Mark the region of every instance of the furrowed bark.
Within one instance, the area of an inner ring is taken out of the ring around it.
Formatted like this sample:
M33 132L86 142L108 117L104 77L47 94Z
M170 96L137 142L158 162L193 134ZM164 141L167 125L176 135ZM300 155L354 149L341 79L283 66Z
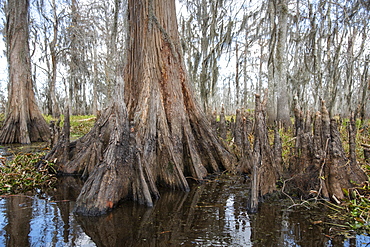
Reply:
M81 214L96 215L104 213L115 207L120 201L131 199L150 206L159 195L158 188L163 187L187 191L189 187L186 177L202 180L207 174L224 170L233 170L235 157L225 148L212 130L210 123L195 102L187 77L178 38L175 5L175 1L153 0L129 0L129 41L124 85L117 85L117 102L105 111L88 134L76 141L69 144L68 161L58 163L59 170L63 173L81 174L87 180L76 203L76 212ZM57 148L48 156L62 160Z
M266 102L261 102L260 95L256 95L255 100L256 107L255 108L255 122L254 139L253 154L252 163L253 161L252 179L251 196L249 206L249 212L256 212L258 205L258 200L263 196L271 193L276 190L276 182L279 174L275 163L274 152L269 143L267 128L266 122L265 113Z
M351 159L348 159L343 147L337 125L337 120L329 118L329 113L323 100L321 108L321 112L317 112L315 116L313 136L311 133L310 117L307 113L306 122L301 125L305 127L303 131L301 127L297 130L295 158L292 161L289 168L290 177L294 177L289 182L288 190L306 198L312 196L319 196L330 199L335 202L345 197L343 190L347 190L366 181L367 177L365 173L358 164L353 155L350 155ZM296 118L302 118L303 114L296 115ZM302 122L302 119L295 122Z
M31 67L28 36L29 36L28 25L28 16L29 0L9 0L7 7L7 19L6 32L7 54L9 65L9 84L8 101L5 121L0 133L0 143L17 143L28 144L39 141L49 141L50 135L49 128L37 105L33 89L33 84L31 72Z

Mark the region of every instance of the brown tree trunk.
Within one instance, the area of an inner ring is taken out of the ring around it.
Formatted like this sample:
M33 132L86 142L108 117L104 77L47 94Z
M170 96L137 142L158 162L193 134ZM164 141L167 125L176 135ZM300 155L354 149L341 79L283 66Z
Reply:
M238 147L242 147L243 139L242 141L243 129L243 120L242 115L239 109L236 110L236 115L234 128L234 132L233 134L234 138L234 142L237 146Z
M343 189L348 189L354 186L353 182L358 184L367 181L367 176L357 163L354 155L352 154L351 161L348 160L344 151L337 126L336 120L330 119L328 111L323 100L322 105L321 112L316 113L314 128L314 134L309 133L311 129L306 122L310 122L309 114L304 124L303 113L296 114L297 122L303 123L300 125L305 127L303 131L302 127L298 129L296 139L296 149L295 158L290 166L290 176L295 176L292 180L292 184L288 187L299 195L308 196L313 191L317 194L325 198L329 198L334 201L339 201L336 199L344 199Z
M280 168L278 168L275 159L275 154L279 150L274 151L271 147L269 141L266 120L266 109L266 101L261 102L260 95L256 95L255 100L255 120L254 141L252 159L252 177L251 196L249 204L249 211L252 213L257 211L258 204L258 200L263 196L276 190L276 183L279 173ZM280 146L276 143L276 147Z
M233 169L233 156L221 145L206 118L195 103L192 91L190 90L178 38L175 4L175 0L128 0L130 41L129 39L128 59L125 74L124 94L120 84L116 91L118 95L113 106L107 109L90 132L85 136L70 145L68 161L58 163L60 171L66 173L80 173L87 179L76 202L76 212L91 215L101 214L114 207L120 200L131 199L150 206L159 195L158 186L164 186L174 189L189 190L186 175L201 181L207 174L224 169ZM56 146L47 159L62 158L61 153Z
M50 52L52 63L52 75L49 83L50 97L51 103L52 115L55 119L60 117L60 110L56 95L56 91L57 69L57 49L56 51L58 37L59 21L58 19L55 0L53 0L52 5L54 18L53 29L53 38L51 43L50 44Z
M364 156L365 162L370 163L370 145L364 144L362 144Z
M224 140L226 140L227 136L226 120L225 117L225 110L223 106L222 107L220 115L219 130L219 136Z
M261 102L260 96L256 94L255 122L256 120L255 126L254 137L253 155L255 158L254 162L259 161L257 162L258 168L258 181L259 197L267 194L273 192L276 188L275 184L279 174L276 166L275 159L275 153L269 142L267 126L266 119L266 101Z
M357 133L356 122L356 117L354 113L351 113L350 121L348 124L348 128L349 146L349 156L351 163L352 164L353 164L357 163L356 154L356 137Z
M28 14L29 0L8 0L6 33L7 48L9 67L9 86L7 112L6 119L3 127L0 133L0 143L19 143L28 144L37 141L48 141L50 135L49 128L40 111L37 105L33 89L33 84L31 74L31 68L29 47L28 38L29 34L28 27Z

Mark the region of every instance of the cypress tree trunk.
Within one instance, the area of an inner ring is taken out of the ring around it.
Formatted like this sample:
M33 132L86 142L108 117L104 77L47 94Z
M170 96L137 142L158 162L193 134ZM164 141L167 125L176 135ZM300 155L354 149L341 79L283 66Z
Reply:
M31 73L31 68L29 46L28 38L29 34L28 27L28 16L29 0L9 0L7 7L7 16L6 37L9 68L9 86L7 111L5 122L0 134L0 143L18 143L27 144L38 141L48 141L50 136L49 127L43 117L37 105L33 89L33 83Z
M225 110L223 106L222 106L220 115L219 130L219 136L224 140L226 140L227 136L227 131L225 115Z
M286 54L287 38L288 14L288 6L286 0L279 0L277 4L278 8L278 28L276 49L275 56L275 77L277 89L277 101L276 108L277 106L276 114L277 112L276 120L282 123L286 127L290 126L291 124L289 108L288 89L289 89L287 79L287 58Z
M128 59L125 71L124 93L120 84L118 88L116 100L113 106L107 109L88 134L75 142L69 144L69 156L67 161L58 163L60 172L82 174L87 179L76 202L76 213L95 215L103 213L112 208L121 200L132 199L146 205L151 206L155 198L159 197L158 186L164 186L174 189L189 190L186 175L201 180L209 173L216 172L222 169L233 169L233 156L224 148L213 131L206 117L195 103L189 84L180 48L174 0L128 0L129 32ZM47 158L62 160L61 152L56 146Z
M308 196L313 191L317 194L325 198L329 198L334 201L344 198L343 189L349 189L355 186L354 182L360 184L367 181L367 176L357 163L353 154L349 161L345 154L342 143L335 119L330 119L328 111L323 100L321 108L321 112L317 112L315 118L313 136L310 132L310 118L308 115L304 124L303 114L296 114L296 122L300 122L302 127L298 129L297 134L296 152L294 161L290 166L290 174L293 178L289 188L304 196Z
M274 150L270 145L268 135L266 120L266 101L261 102L260 94L255 96L255 118L254 141L253 150L251 158L252 162L252 172L251 195L248 207L250 212L253 213L257 211L258 207L258 202L261 197L276 190L276 182L279 175L280 168L276 165L275 155L280 150ZM248 161L241 165L244 166L244 170L248 170ZM278 140L276 140L276 147L279 147Z

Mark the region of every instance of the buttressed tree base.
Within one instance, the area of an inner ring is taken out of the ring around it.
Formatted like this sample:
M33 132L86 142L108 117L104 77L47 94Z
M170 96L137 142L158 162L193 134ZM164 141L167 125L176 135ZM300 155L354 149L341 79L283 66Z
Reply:
M232 170L234 157L221 143L212 129L207 119L197 106L190 88L179 42L175 6L175 0L128 0L128 17L129 29L127 63L124 73L124 85L119 85L116 102L104 112L91 131L85 136L70 144L67 137L63 138L46 158L57 161L60 172L82 174L86 181L76 203L76 213L94 215L105 213L123 200L132 199L146 205L151 206L154 199L160 196L158 185L173 189L190 190L186 176L201 180L209 173L225 169Z

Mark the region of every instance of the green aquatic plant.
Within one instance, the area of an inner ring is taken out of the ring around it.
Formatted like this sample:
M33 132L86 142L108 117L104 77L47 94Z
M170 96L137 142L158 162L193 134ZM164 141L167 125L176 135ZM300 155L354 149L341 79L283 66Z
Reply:
M77 138L82 136L89 132L90 130L94 125L96 121L96 117L92 115L89 115L85 116L71 116L71 127L70 132L72 137L76 137Z
M370 229L370 203L368 199L366 198L361 198L357 199L351 200L349 204L348 203L348 208L352 216L352 220L348 223L352 229L356 230L361 229L365 230L368 232Z
M40 152L36 153L31 153L21 154L15 155L13 159L9 160L1 159L0 172L0 194L17 194L30 192L34 192L38 190L44 191L51 188L55 185L56 179L53 163L45 161L41 162L43 157L46 153Z
M351 229L358 233L370 233L370 183L367 182L350 189L352 190L342 189L347 199L341 201L339 206L326 200L323 204L333 212L328 216L333 219L339 220L342 225L347 229Z
M70 132L72 139L76 139L88 133L95 123L97 118L95 115L73 115L71 116L70 117ZM44 115L45 120L50 124L51 121L55 121L53 122L58 123L60 128L62 128L64 123L64 115L60 115L60 119L56 119L52 117L49 115Z
M348 213L348 219L347 224L354 230L358 230L368 232L370 232L370 182L360 185L356 188L350 192L347 192L350 199L346 200L344 204Z

